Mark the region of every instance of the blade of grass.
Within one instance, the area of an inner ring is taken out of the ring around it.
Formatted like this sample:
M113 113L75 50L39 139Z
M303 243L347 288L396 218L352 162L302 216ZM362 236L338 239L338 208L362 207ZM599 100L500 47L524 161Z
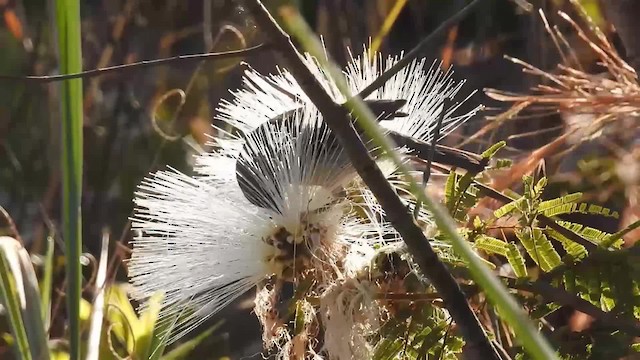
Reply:
M82 278L80 260L82 244L81 233L81 207L83 155L82 150L82 125L83 121L82 96L82 79L72 79L60 83L60 99L62 134L62 210L63 225L62 232L65 243L67 286L66 295L68 307L68 315L70 334L70 357L74 360L80 359L80 316L81 282ZM78 73L82 71L80 11L79 0L56 0L55 5L55 17L59 64L61 74Z
M49 329L50 323L51 307L51 296L53 272L54 242L53 236L47 236L47 247L44 259L43 279L41 283L40 294L41 292L41 311L45 329Z
M200 344L211 336L223 323L222 321L215 324L210 328L205 331L194 338L180 345L167 354L162 357L161 360L174 360L189 359L190 353Z
M93 304L89 332L87 352L85 359L88 360L98 360L99 356L100 344L104 313L105 291L106 287L108 256L109 234L106 230L103 230L102 238L101 253L96 277L95 286L97 289Z
M24 293L26 301L22 310L22 316L32 356L34 359L43 360L49 359L49 354L48 341L41 312L40 294L38 280L28 252L20 243L16 242L16 251L15 256L17 257L20 268L12 270L15 272L20 271L22 280L18 285Z
M386 17L380 29L376 35L370 47L369 52L369 58L375 55L379 49L381 45L383 40L387 35L403 9L408 1L406 0L397 0L387 16Z
M17 274L11 271L19 267L16 263L15 255L11 255L12 251L12 243L15 239L7 237L0 237L0 298L5 308L13 336L14 337L17 350L17 355L21 359L28 360L32 359L28 341L26 331L21 314L22 312L22 303L26 301L23 293L21 297L18 287L22 279L17 279ZM14 259L12 266L10 258Z
M459 233L455 222L441 205L425 194L415 180L410 176L407 168L395 151L391 143L379 127L372 113L359 97L352 97L341 70L327 59L322 44L298 12L290 8L281 7L279 12L291 33L309 53L317 58L320 63L331 75L343 95L350 99L346 104L349 110L353 112L357 119L360 126L365 130L367 135L385 151L405 176L413 193L431 212L439 228L447 237L451 239L454 250L466 260L473 278L485 291L492 303L497 307L504 318L515 331L527 352L536 359L544 360L557 358L556 354L545 339L539 334L520 306L510 294L506 288L481 261Z
M0 250L4 263L0 270L6 278L2 279L4 289L2 297L8 306L19 306L7 312L10 314L10 322L16 338L24 331L30 357L34 359L49 360L49 348L41 313L40 296L38 284L34 269L29 254L18 240L8 237L0 237ZM19 319L11 319L17 310L19 314ZM11 297L18 302L14 304L7 296ZM21 341L16 342L20 347Z

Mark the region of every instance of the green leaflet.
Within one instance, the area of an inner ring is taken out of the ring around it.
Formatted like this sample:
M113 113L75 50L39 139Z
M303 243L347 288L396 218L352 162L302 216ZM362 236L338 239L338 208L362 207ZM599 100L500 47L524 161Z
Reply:
M510 159L497 159L495 163L492 168L495 169L502 169L510 167L513 163L514 162Z
M522 206L526 201L527 200L523 197L506 204L494 211L494 215L497 219L513 212Z
M293 334L296 335L300 334L304 329L306 324L305 317L304 304L304 300L298 300L296 303L296 308L294 326L294 330Z
M572 204L576 202L582 198L583 195L580 191L575 193L567 194L567 195L557 198L540 202L538 206L538 211L545 211L552 208L567 204Z
M566 221L557 221L558 224L596 244L600 244L612 234L610 234L597 229L580 224L570 222Z
M551 243L539 228L527 228L529 227L520 230L516 230L515 234L522 243L525 248L532 259L540 266L543 271L548 272L563 262Z
M567 253L571 258L572 262L580 260L586 257L588 253L585 247L579 244L572 241L563 235L556 231L552 229L547 229L547 234L554 239L560 242Z
M517 247L515 243L512 242L508 244L508 251L506 256L516 276L520 278L522 277L526 277L528 274L524 258Z
M581 203L566 203L558 206L548 208L541 211L545 216L551 217L559 215L576 213L587 214L599 215L607 217L619 218L619 213L608 208L593 204Z
M563 273L563 277L562 279L566 290L571 293L577 293L577 287L576 278L575 274L573 270L568 270Z
M476 239L474 243L476 248L484 251L490 253L501 255L507 257L509 250L509 244L506 242L496 238L485 235L479 235Z
M608 312L612 311L616 304L616 300L613 295L612 286L610 281L611 277L608 273L600 282L601 289L600 306L602 310ZM608 269L603 269L603 272L610 273L610 268L606 268Z
M548 181L546 177L542 177L536 184L533 188L532 191L532 197L533 199L537 199L541 196L544 189L548 183Z
M454 171L452 171L447 178L444 191L445 199L445 204L450 213L453 210L456 184L457 184L459 175Z
M472 207L477 203L479 194L478 188L472 185L476 174L468 173L461 175L454 172L451 172L447 179L445 187L445 204L451 215L457 220L464 221L468 212L467 210Z
M380 337L374 350L373 359L426 359L437 358L442 353L442 359L456 359L455 354L461 352L463 341L457 336L447 332L451 325L449 317L441 310L425 302L422 306L406 308L398 312L396 317L386 322L375 335Z
M394 339L386 338L379 343L376 347L374 354L372 358L375 360L390 360L395 359L397 354L402 350L404 344L401 337L402 334L397 334L400 336Z
M481 154L482 159L489 159L493 157L498 151L506 146L506 142L504 141L500 141L490 147Z

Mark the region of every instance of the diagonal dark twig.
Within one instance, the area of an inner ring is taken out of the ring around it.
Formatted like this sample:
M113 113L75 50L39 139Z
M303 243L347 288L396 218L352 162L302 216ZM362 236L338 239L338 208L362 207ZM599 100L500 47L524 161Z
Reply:
M144 68L165 65L170 63L191 61L214 60L244 56L266 50L269 46L266 44L260 44L255 46L244 49L220 52L186 55L181 55L167 58L151 60L146 60L134 63L118 65L91 70L85 71L78 73L47 76L24 76L0 75L0 80L15 81L26 81L40 83L45 83L65 80L77 78L87 78L99 76L113 72L118 72L129 71Z
M432 134L432 139L431 148L426 157L427 162L426 167L423 172L422 187L425 190L431 176L432 165L434 158L437 142L440 136L440 133L445 115L446 109L451 101L450 97L443 100L442 108L441 112L438 117L437 122ZM420 199L418 199L415 204L413 216L417 221L422 205L422 203Z
M273 46L285 60L291 73L311 100L322 114L323 118L338 138L358 173L379 201L389 220L403 238L415 260L423 272L432 282L440 294L466 341L468 350L472 353L473 358L486 359L500 359L488 339L480 323L468 303L458 284L446 267L440 260L422 231L414 221L412 216L373 159L349 119L349 110L345 107L336 104L307 66L288 36L280 27L259 0L244 1L256 21L272 42Z

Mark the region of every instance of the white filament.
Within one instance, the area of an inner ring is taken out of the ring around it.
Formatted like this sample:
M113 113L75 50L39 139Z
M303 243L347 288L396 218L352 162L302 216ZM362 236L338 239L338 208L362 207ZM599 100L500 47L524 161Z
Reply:
M445 111L440 137L444 137L460 125L475 115L480 107L476 107L468 113L457 116L452 115L473 93L460 101L452 103L444 110L445 99L453 99L461 91L464 81L454 81L452 70L443 71L439 62L433 62L427 70L426 58L415 60L396 74L380 88L366 98L372 100L407 100L405 106L399 110L409 116L381 122L382 127L425 141L430 141L441 112ZM233 93L234 99L230 101L223 100L218 109L218 119L240 129L245 132L249 132L276 116L310 101L297 82L287 70L280 70L278 74L263 75L252 69L245 71L243 88ZM357 57L352 56L345 73L352 94L356 94L362 90L382 73L400 60L402 56L384 58L378 54L369 58L366 48L362 55ZM306 60L308 66L320 81L323 86L333 97L336 102L343 102L347 99L341 94L333 81L321 68L315 59L307 54Z
M302 231L304 219L325 230L326 234L313 245L321 261L337 263L343 254L333 254L331 244L349 245L348 257L371 252L373 244L395 237L394 232L389 224L379 221L380 217L367 209L369 219L364 219L354 211L351 200L336 197L330 188L305 184L304 179L321 175L323 183L339 184L343 172L339 167L332 172L315 175L315 162L331 163L335 152L327 151L321 145L326 127L320 127L320 116L315 108L306 106L292 114L293 127L284 131L278 123L271 124L258 141L248 142L260 157L248 157L240 148L243 140L232 140L224 151L198 156L196 170L199 176L191 177L174 170L158 172L144 180L136 194L136 209L132 226L139 234L134 239L129 271L136 298L143 300L158 292L164 293L161 321L176 322L169 341L173 341L187 333L266 277L277 272L265 259L275 250L262 240L282 226L296 236ZM236 180L236 159L242 159L260 170L254 174L266 188L260 194L276 205L275 209L260 208L247 201Z

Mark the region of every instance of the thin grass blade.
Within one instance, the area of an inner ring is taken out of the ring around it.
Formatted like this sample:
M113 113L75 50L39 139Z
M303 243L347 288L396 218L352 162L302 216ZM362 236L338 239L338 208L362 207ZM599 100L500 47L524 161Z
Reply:
M67 297L70 341L70 357L74 360L80 359L80 314L81 284L82 278L80 260L82 246L81 227L82 167L83 163L82 142L83 106L82 79L78 78L64 81L59 83L62 133L62 213L63 223L62 232L65 243L67 286L66 293ZM82 71L80 8L79 0L56 0L55 5L55 20L57 36L59 67L61 74L77 73Z

